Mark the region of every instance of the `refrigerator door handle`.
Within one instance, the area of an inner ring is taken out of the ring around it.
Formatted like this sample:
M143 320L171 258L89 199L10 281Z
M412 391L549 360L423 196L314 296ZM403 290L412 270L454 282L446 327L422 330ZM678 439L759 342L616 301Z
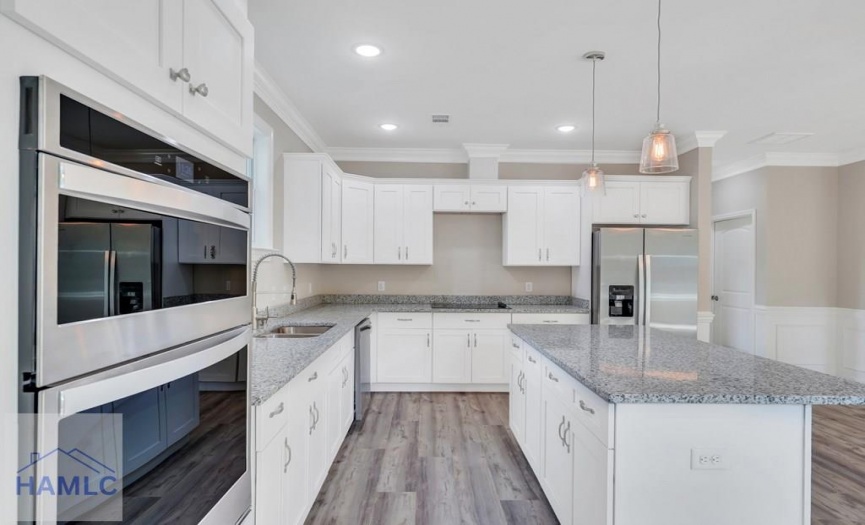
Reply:
M116 302L117 286L116 279L117 281L117 252L113 250L109 252L108 275L108 294L109 311L108 315L111 316L117 315L117 306Z
M645 309L646 300L645 295L645 270L643 256L642 254L637 256L638 262L638 284L637 288L638 300L638 306L637 318L635 321L636 326L646 324Z
M652 299L651 295L652 285L652 267L651 263L652 255L645 255L645 283L646 281L645 290L645 324L647 327L651 326L651 307Z
M111 306L110 302L111 292L111 251L104 251L103 272L103 317L107 317L111 315L110 312Z

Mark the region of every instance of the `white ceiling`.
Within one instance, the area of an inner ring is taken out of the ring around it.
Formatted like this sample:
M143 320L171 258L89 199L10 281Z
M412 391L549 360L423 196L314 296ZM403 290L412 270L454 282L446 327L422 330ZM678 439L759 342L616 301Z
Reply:
M543 2L488 0L328 0L249 0L249 15L256 29L256 57L329 147L376 148L458 148L463 143L501 143L519 149L586 149L590 148L591 64L580 59L584 52L597 49L607 52L607 60L598 64L597 148L603 150L639 150L642 139L655 122L655 2L631 0L550 0ZM727 0L723 1L665 0L664 5L662 121L680 137L699 130L727 130L727 135L716 144L715 163L731 162L765 152L836 153L865 147L865 3L861 0ZM813 136L786 146L759 146L746 143L774 131L813 132ZM358 43L374 43L385 50L377 59L363 59L352 52ZM431 114L451 114L451 125L431 125ZM554 126L574 122L578 131L561 135ZM377 127L381 122L397 122L399 130L388 134Z

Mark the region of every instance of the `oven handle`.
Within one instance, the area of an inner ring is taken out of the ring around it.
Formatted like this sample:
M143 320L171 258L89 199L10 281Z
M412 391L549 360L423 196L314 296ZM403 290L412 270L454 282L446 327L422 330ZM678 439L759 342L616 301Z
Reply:
M39 405L43 414L64 417L133 395L191 374L217 363L239 351L250 342L252 332L249 325L244 325L190 344L57 386L39 392Z

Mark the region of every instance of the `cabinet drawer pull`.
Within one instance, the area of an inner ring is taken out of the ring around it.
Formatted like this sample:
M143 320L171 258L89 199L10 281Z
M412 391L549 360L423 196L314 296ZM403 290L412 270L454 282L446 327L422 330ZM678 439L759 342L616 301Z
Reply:
M586 404L583 400L580 400L579 405L580 409L584 411L589 413L593 415L595 414L595 410L587 405Z
M284 443L285 448L287 453L287 460L285 464L284 465L284 473L288 473L287 472L288 467L292 460L292 452L291 448L288 443L288 439L286 436Z
M543 320L543 323L552 324L556 324L560 322L557 320Z
M513 349L514 348L515 348L519 349L520 347L518 343L514 342L512 342Z
M526 357L530 360L528 361L534 364L538 362L530 355Z
M397 318L397 321L404 322L410 322L414 320L411 318Z
M193 95L199 94L203 97L207 97L209 93L209 90L206 83L202 83L197 86L189 85L189 92Z
M318 376L317 372L314 372L313 375L308 378L308 382L311 382L317 379L318 377Z
M169 74L171 80L175 81L180 80L184 82L189 82L191 79L191 75L186 67L176 70L170 67Z
M548 378L553 381L555 382L559 382L559 379L554 376L551 372L548 372Z
M478 319L477 319L465 319L465 322L472 323L478 323L482 321Z
M280 402L276 409L275 409L269 414L269 418L272 418L280 414L284 411L284 403Z

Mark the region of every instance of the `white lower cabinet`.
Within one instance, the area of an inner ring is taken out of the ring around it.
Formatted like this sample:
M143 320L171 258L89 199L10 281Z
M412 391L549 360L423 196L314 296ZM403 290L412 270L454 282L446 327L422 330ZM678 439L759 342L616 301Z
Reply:
M378 334L377 363L377 381L381 383L430 383L432 379L432 334L430 329L383 329Z
M467 383L471 382L472 368L472 333L467 330L437 330L434 335L433 360L432 366L433 370L433 382L454 384Z
M353 420L354 371L353 333L349 333L282 389L256 408L256 438L254 511L256 523L297 525L303 523L325 479L331 464Z
M471 368L471 382L475 384L504 384L508 382L508 374L506 354L508 344L510 340L509 332L501 330L485 330L472 333Z
M511 340L510 427L530 465L538 478L559 522L565 525L613 525L613 475L614 451L609 441L613 433L614 407L592 393L515 336Z

